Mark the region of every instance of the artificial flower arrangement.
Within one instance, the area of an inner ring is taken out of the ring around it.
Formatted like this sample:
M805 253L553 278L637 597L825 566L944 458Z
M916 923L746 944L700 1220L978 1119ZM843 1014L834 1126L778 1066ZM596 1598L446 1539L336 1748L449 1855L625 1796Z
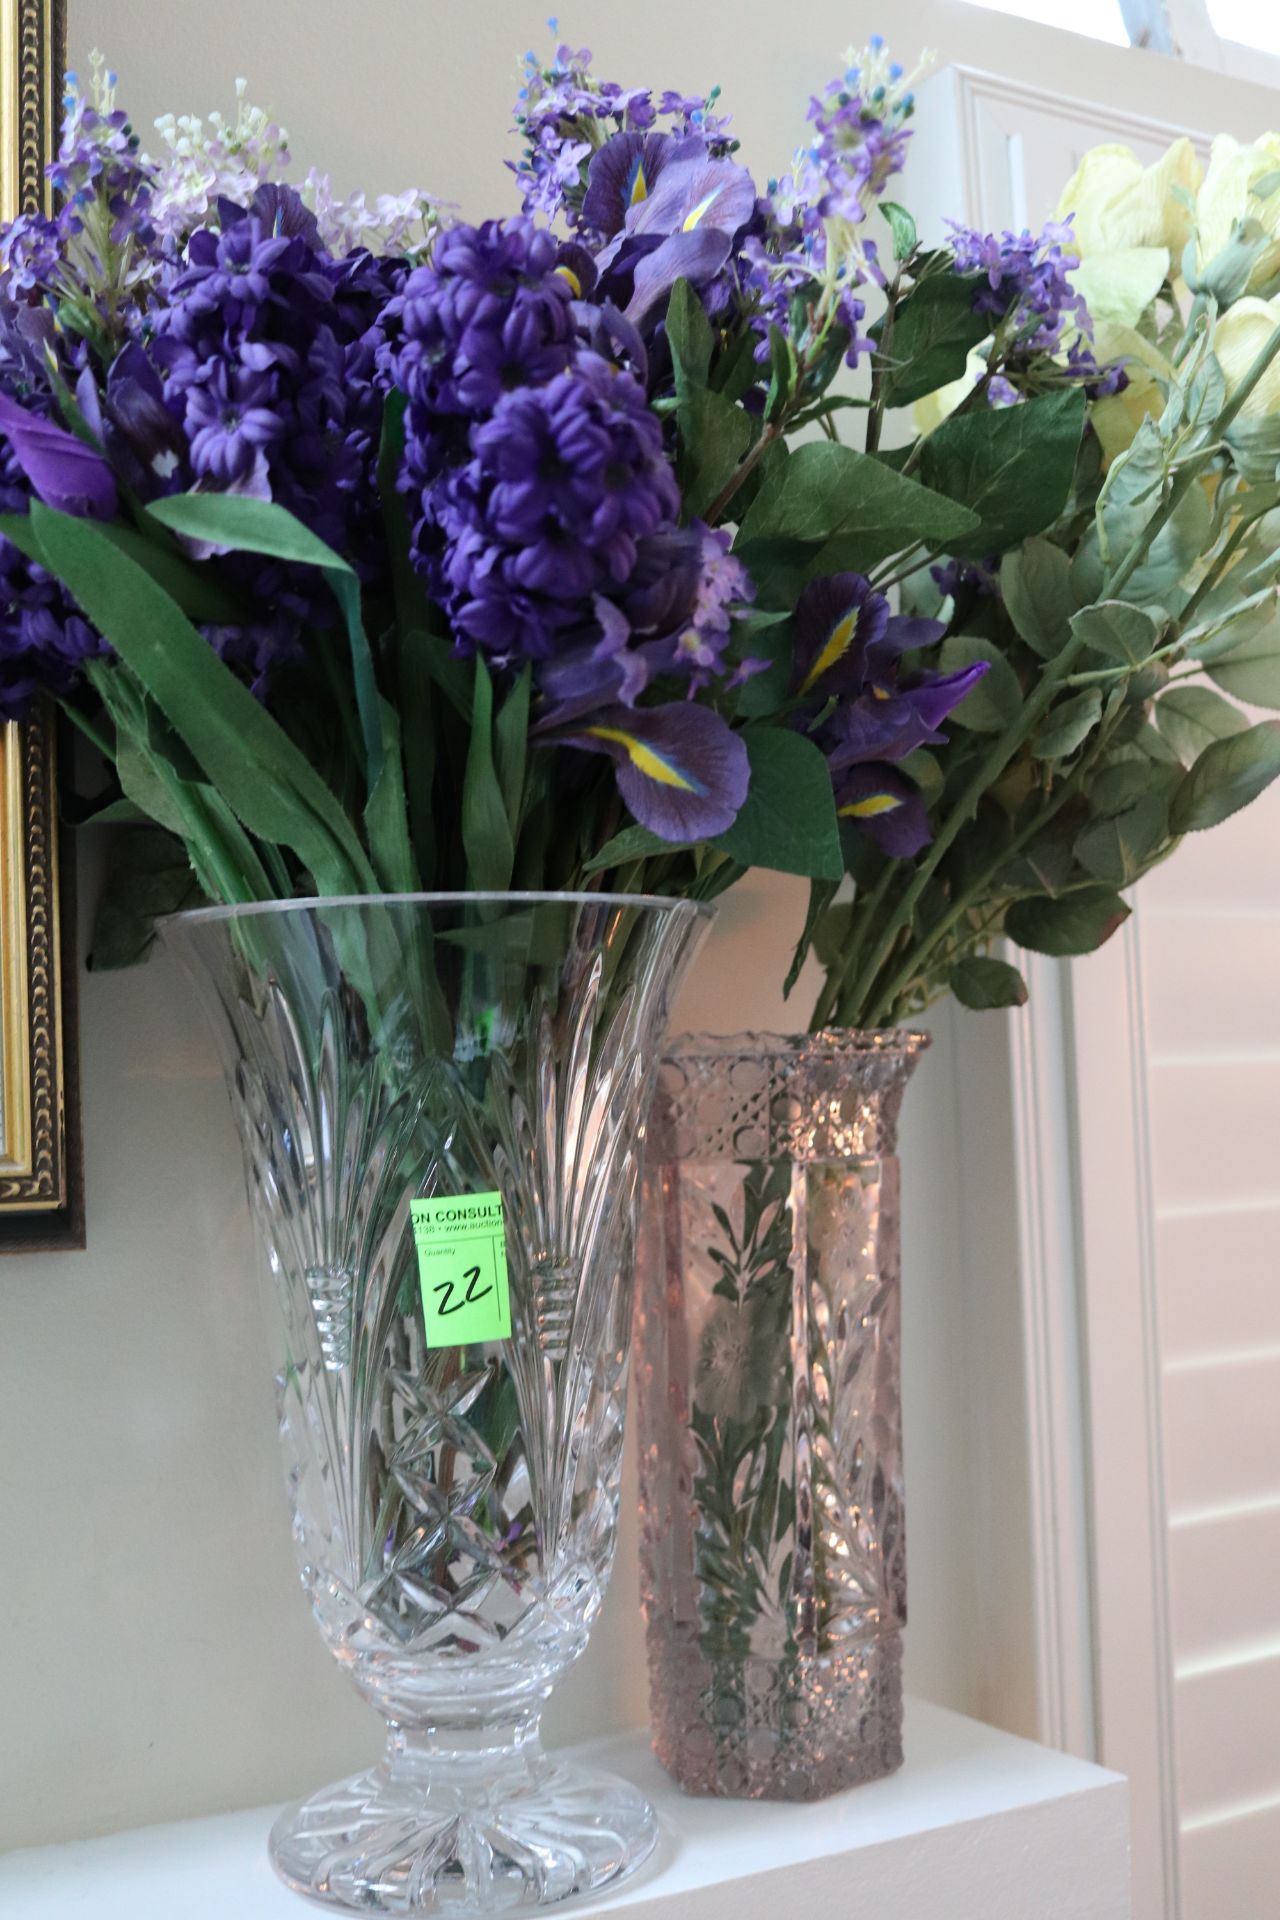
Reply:
M593 888L714 898L754 864L807 875L813 892L792 975L812 947L828 969L814 1020L885 1025L950 988L974 1006L1024 998L1020 976L987 950L999 936L1051 953L1088 951L1124 917L1120 891L1190 830L1219 820L1280 770L1280 733L1192 679L1206 672L1230 695L1274 701L1276 439L1268 416L1280 329L1265 297L1276 253L1268 183L1248 161L1234 226L1210 191L1197 226L1193 156L1101 192L1091 156L1043 235L970 232L928 248L886 188L903 163L913 105L910 81L875 41L811 103L812 137L781 180L752 177L716 99L625 88L595 78L585 51L529 59L517 110L521 214L470 226L422 194L344 203L317 174L295 192L284 133L242 100L236 122L161 121L161 157L146 157L100 65L87 92L70 81L51 219L24 215L0 239L0 712L16 717L49 692L100 750L113 776L94 817L130 823L97 952L103 964L136 956L155 911L190 903L423 889ZM1103 251L1118 221L1130 255Z

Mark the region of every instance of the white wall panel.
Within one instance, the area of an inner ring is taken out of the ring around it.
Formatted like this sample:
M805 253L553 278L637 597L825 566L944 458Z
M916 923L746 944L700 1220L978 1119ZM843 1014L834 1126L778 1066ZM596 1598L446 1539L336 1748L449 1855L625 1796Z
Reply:
M1190 1510L1210 1510L1280 1494L1280 1350L1272 1349L1225 1364L1180 1365L1166 1370L1164 1386L1166 1497L1171 1517ZM1275 1629L1280 1639L1280 1588L1277 1584L1273 1597Z
M1162 1349L1166 1363L1210 1354L1235 1353L1255 1347L1280 1345L1280 1201L1250 1209L1222 1209L1185 1217L1168 1217L1157 1222L1156 1243Z
M1209 1666L1177 1681L1175 1692L1180 1810L1184 1822L1193 1822L1205 1815L1280 1798L1280 1652L1279 1648L1268 1656L1229 1666ZM1262 1909L1249 1920L1269 1920L1268 1909ZM1216 1908L1204 1910L1216 1917Z
M1182 1064L1149 1064L1153 1198L1158 1215L1280 1199L1280 1051ZM1223 946L1223 992L1235 993L1230 946ZM1159 924L1152 927L1143 944L1160 936Z
M1267 1920L1277 1908L1277 1863L1280 1859L1280 1801L1239 1816L1188 1827L1183 1833L1182 1858L1184 1911L1195 1920Z
M1277 1596L1280 1592L1280 1492L1267 1504L1250 1504L1198 1517L1190 1513L1173 1521L1169 1551L1175 1644L1184 1669L1237 1651L1242 1653L1268 1643L1276 1634Z

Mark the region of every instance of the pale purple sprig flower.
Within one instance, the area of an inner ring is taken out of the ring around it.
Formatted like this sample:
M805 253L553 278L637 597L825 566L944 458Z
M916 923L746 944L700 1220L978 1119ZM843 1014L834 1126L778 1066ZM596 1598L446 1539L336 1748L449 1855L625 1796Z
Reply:
M1000 349L1003 366L1015 371L1035 355L1061 355L1065 347L1068 374L1084 383L1092 398L1120 391L1128 380L1121 365L1101 366L1092 352L1093 323L1083 296L1073 286L1069 275L1078 263L1071 245L1073 239L1070 216L1063 222L1048 222L1039 235L1023 232L984 233L951 221L955 271L981 276L974 300L975 311L992 315L993 326L1008 328ZM990 405L1015 405L1022 396L1004 373L997 372L987 381L986 396Z
M236 112L233 120L216 111L206 117L166 114L154 123L165 150L154 164L156 176L152 214L159 235L180 242L207 220L221 197L246 206L260 185L283 180L290 164L289 134L264 110L248 102L246 80L235 80Z
M758 326L763 336L758 358L768 357L767 334L771 323L789 332L792 295L814 289L814 303L827 318L835 318L850 334L847 362L854 366L871 345L858 331L866 309L854 290L869 280L883 283L874 244L863 231L875 204L903 164L914 105L910 75L889 58L883 39L877 35L861 53L849 51L845 71L811 102L809 117L816 129L808 145L797 152L791 173L770 183L765 205L767 220L764 238L746 249L750 263L746 284L759 300Z
M307 176L302 195L316 216L320 238L326 249L338 258L361 250L408 259L416 264L427 258L445 219L442 203L416 187L399 194L380 194L370 203L362 191L344 198L333 193L330 176L312 167Z
M1057 349L1069 324L1087 337L1092 337L1092 325L1083 296L1072 286L1069 275L1077 259L1063 249L1072 239L1070 221L1047 223L1040 235L1028 231L985 234L956 222L950 222L956 271L979 274L984 278L974 298L974 310L1012 321L1021 348L1027 352L1051 352Z

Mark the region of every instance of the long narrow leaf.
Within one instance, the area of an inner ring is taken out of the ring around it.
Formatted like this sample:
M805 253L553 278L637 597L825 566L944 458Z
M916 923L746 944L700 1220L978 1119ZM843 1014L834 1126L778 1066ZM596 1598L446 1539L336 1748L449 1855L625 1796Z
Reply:
M194 629L166 593L91 522L64 515L34 502L32 511L36 536L49 565L159 706L213 784L249 832L292 849L323 893L376 891L376 878L352 825L325 783L284 731Z
M353 679L365 748L369 792L377 786L385 753L375 669L362 618L360 582L350 565L290 512L276 502L235 495L190 493L159 500L147 509L148 516L183 537L228 550L253 552L289 563L315 566L324 574L342 610L348 634Z
M472 729L463 786L461 830L464 849L475 885L482 890L500 891L509 886L514 863L514 844L493 755L492 682L482 659L478 655L475 662L475 681Z

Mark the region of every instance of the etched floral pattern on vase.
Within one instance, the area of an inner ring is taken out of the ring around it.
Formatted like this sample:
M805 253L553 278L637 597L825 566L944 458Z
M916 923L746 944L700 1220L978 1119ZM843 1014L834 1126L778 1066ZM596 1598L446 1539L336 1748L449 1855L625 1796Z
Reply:
M639 1168L656 1060L671 994L708 918L689 902L582 896L433 896L206 910L169 922L168 935L211 1010L223 1054L263 1262L280 1307L279 1414L300 1577L328 1647L389 1725L381 1764L285 1810L271 1833L272 1860L290 1886L338 1907L362 1912L480 1914L543 1905L613 1882L639 1864L654 1842L653 1812L636 1788L548 1758L537 1731L550 1688L583 1651L609 1576L617 1527ZM500 1193L505 1215L512 1337L461 1346L428 1345L410 1204L417 1198Z
M897 1125L905 1085L927 1038L912 1033L829 1033L793 1038L763 1034L683 1039L663 1062L652 1120L636 1306L636 1376L641 1498L641 1560L654 1752L686 1792L811 1800L890 1772L902 1762L901 1642L907 1607L900 1401L900 1254Z

